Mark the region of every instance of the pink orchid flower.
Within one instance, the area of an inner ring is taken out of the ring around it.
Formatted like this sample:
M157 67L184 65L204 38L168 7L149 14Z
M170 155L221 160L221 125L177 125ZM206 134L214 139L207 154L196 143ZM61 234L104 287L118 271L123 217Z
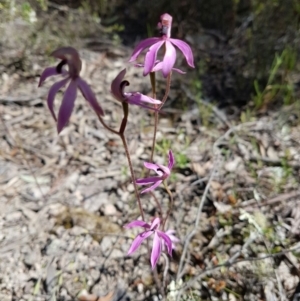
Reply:
M111 87L111 92L115 98L121 102L126 102L129 104L137 105L151 110L157 110L157 108L148 105L148 104L155 105L161 104L161 100L154 99L138 92L124 92L124 90L125 86L129 86L129 82L123 79L126 73L126 69L123 69L112 82Z
M163 250L162 250L165 244L169 255L172 256L172 242L170 237L164 232L159 230L160 224L160 218L155 218L150 225L143 221L136 220L124 226L124 228L128 228L141 227L145 229L145 231L137 235L135 239L134 239L128 252L128 255L130 255L138 249L142 242L153 234L154 234L153 245L151 255L151 263L152 269L155 267L161 254Z
M164 44L165 50L164 57L162 63L162 73L165 78L169 75L175 63L176 59L176 51L174 45L181 51L190 67L194 68L194 60L192 51L189 45L183 41L178 39L172 39L171 35L172 17L168 14L163 14L161 17L161 21L159 24L161 31L161 37L155 37L146 39L140 42L135 48L129 62L135 61L141 53L141 52L150 47L148 51L145 56L144 69L143 75L145 76L151 72L154 69L157 56L159 50Z
M167 167L159 164L155 164L147 162L144 162L144 166L149 169L153 170L159 175L157 176L152 177L137 179L135 184L142 185L154 184L140 192L143 193L151 191L152 191L156 188L166 179L170 176L170 174L175 162L173 154L171 150L170 149L168 156L169 156L168 165Z
M61 61L56 67L49 67L44 70L40 77L39 85L40 87L49 76L60 75L64 76L63 80L58 81L52 85L49 91L47 99L48 107L55 121L57 121L57 129L59 134L67 124L69 120L74 107L74 103L77 96L77 89L78 87L83 96L88 102L96 113L97 114L103 116L104 112L98 103L95 95L87 83L79 76L82 64L77 50L71 47L63 47L54 51L51 55L52 56L61 60ZM54 109L54 103L55 97L58 91L67 84L69 83L68 87L66 88L57 118ZM64 65L68 65L68 71L64 69Z

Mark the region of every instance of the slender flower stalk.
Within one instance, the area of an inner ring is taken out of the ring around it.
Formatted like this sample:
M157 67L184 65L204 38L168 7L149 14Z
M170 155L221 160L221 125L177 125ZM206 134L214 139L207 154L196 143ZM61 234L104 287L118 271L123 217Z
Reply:
M167 99L170 91L171 83L171 77L172 73L171 71L167 78L167 82L165 94L160 105L159 106L157 111L155 111L154 122L154 128L152 144L150 159L150 161L153 161L154 152L156 143L156 138L158 123L158 112L160 111Z

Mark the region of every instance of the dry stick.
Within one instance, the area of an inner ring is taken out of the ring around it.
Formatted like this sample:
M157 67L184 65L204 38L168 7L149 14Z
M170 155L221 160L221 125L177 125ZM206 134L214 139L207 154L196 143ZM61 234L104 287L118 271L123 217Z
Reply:
M215 162L217 163L214 163L213 169L210 175L208 182L206 186L200 202L198 208L196 219L193 229L187 237L185 241L185 242L178 269L176 280L179 281L179 280L182 276L183 270L183 265L187 251L189 243L191 239L195 234L199 225L201 215L204 204L210 187L210 185L219 166L219 162ZM227 130L227 132L216 140L213 146L213 159L217 158L215 157L220 157L220 155L218 151L218 147L223 139L230 137L229 136L229 135L236 131L240 130L245 127L249 127L254 125L257 123L255 122L247 122L249 123L240 124L236 126L234 126Z
M270 254L260 257L253 257L242 259L237 260L232 262L228 261L222 264L217 265L206 269L202 271L196 276L183 285L178 291L178 295L176 296L176 300L181 300L180 298L183 292L185 291L192 286L195 282L199 280L206 275L215 270L217 270L223 267L230 267L236 264L243 262L254 262L264 260L269 258L273 258L281 256L291 252L296 252L294 251L300 250L300 246L292 248L277 253L271 254Z
M153 162L154 151L156 142L156 137L158 122L158 114L160 110L163 106L167 99L170 91L171 79L172 71L168 74L166 88L165 94L162 100L162 103L158 106L158 110L156 111L155 112L154 132L153 136L151 153L150 160L150 162Z

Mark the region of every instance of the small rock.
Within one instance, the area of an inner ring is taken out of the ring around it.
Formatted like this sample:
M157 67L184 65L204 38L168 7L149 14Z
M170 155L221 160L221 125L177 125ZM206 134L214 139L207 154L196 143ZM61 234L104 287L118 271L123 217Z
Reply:
M105 252L106 252L111 249L112 245L112 238L110 237L104 237L101 242L100 246L102 251Z
M207 173L206 174L206 169L199 163L193 163L192 166L194 170L197 174L200 177L204 177Z
M5 218L7 222L15 222L19 221L22 217L22 213L20 211L16 211L14 212L13 212L9 214L7 214Z
M144 289L144 285L141 283L140 282L137 286L137 289L139 293L143 293Z
M106 204L104 207L104 211L103 209L104 215L115 215L117 214L117 210L115 206L111 204Z
M278 160L278 156L276 151L275 150L271 145L267 150L267 155L270 159L274 160Z
M242 161L243 160L239 157L235 157L233 161L229 162L226 163L224 167L226 171L231 172L232 172L236 171L238 167Z
M121 250L117 249L113 249L111 253L110 254L109 258L112 259L118 258L122 258L124 257L126 253L123 253Z
M130 192L134 192L134 186L131 182L127 187L128 191Z

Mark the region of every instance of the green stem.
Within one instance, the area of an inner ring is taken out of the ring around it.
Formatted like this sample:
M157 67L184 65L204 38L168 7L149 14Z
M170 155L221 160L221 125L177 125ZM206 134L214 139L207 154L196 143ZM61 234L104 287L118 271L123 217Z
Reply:
M155 195L153 191L150 191L150 193L154 199L157 206L159 210L159 215L162 220L163 218L163 213L161 205L159 201Z
M132 182L134 186L135 194L137 199L140 212L143 221L145 221L144 213L141 202L136 182L136 180L134 172L130 155L126 139L124 134L127 123L128 113L128 103L123 102L122 104L123 108L124 116L118 134L122 140L126 155L131 175Z
M153 138L152 143L152 147L151 151L150 162L153 162L153 159L156 142L156 138L158 123L158 114L160 110L163 106L167 99L170 91L172 70L167 78L167 81L165 94L162 100L162 102L158 107L158 111L155 111L154 130ZM155 84L154 87L152 85L152 90L154 94L155 90ZM152 84L151 72L150 74L151 84Z
M127 142L124 133L126 128L128 117L129 110L128 109L128 104L124 102L122 103L124 116L121 123L119 131L117 131L108 126L104 121L100 115L98 115L98 118L101 123L104 127L104 128L113 133L117 135L121 138L125 152L128 162L129 168L131 173L131 177L134 187L135 193L138 203L141 216L144 222L145 220L144 213L138 191L137 186L135 181L135 177L131 160L130 154L128 148Z
M104 128L113 133L117 135L119 135L119 132L113 129L106 124L100 115L97 114L98 118L100 122L104 127Z
M165 181L163 183L166 190L168 194L170 199L169 208L167 212L166 216L163 222L163 226L162 229L163 227L163 231L166 224L168 218L169 218L171 211L172 213L173 205L173 198L172 194Z

